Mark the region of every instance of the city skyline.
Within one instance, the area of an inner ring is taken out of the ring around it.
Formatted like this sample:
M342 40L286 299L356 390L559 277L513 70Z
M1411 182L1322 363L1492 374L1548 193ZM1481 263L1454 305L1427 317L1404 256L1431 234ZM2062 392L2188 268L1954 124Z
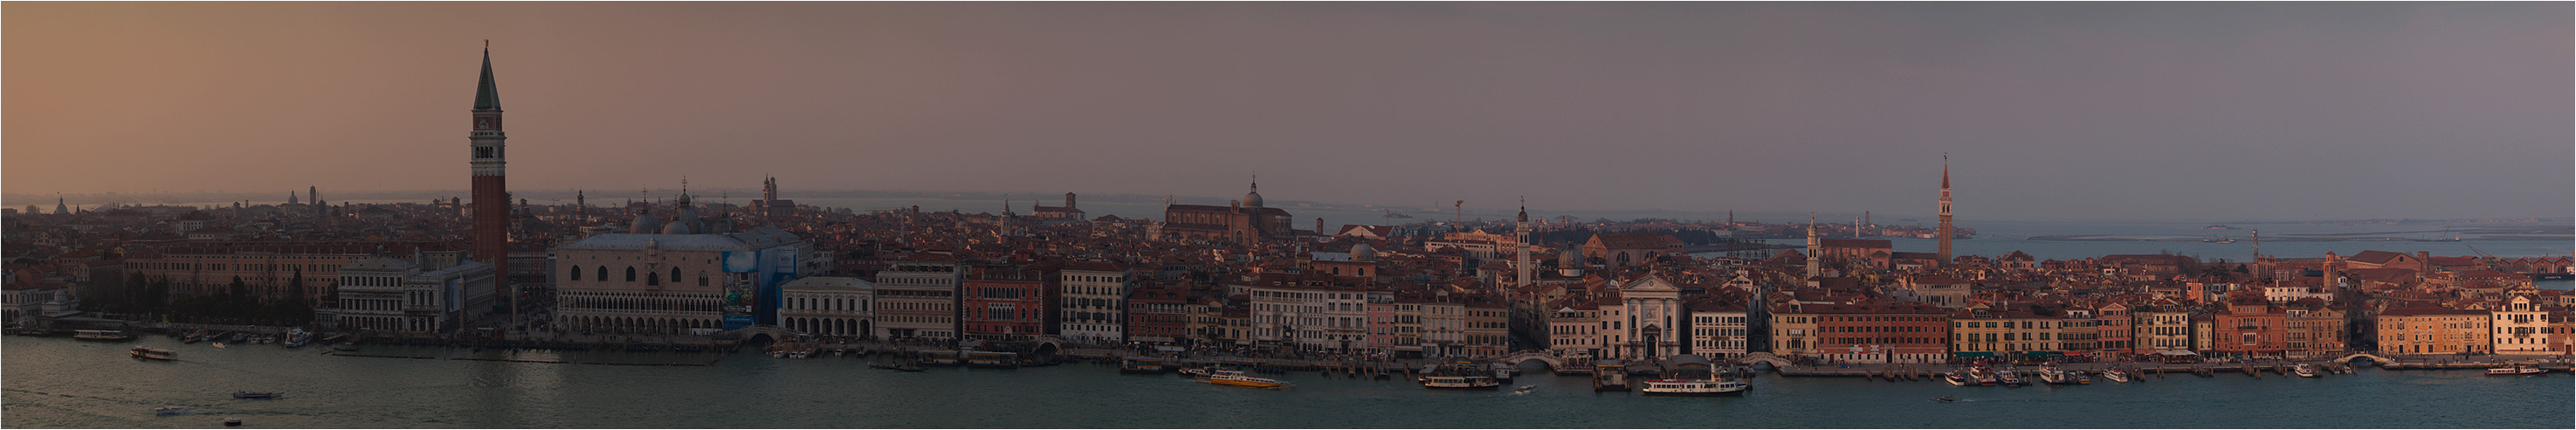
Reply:
M464 189L452 163L405 163L451 155L472 73L459 67L486 37L519 120L520 190L667 188L684 176L738 190L764 172L804 190L1029 190L1039 183L1088 194L1229 196L1262 171L1278 200L1414 205L1424 201L1501 202L1525 194L1564 208L1931 213L1941 154L1955 155L1961 217L1973 219L2483 218L2564 216L2570 193L2566 173L2569 30L2562 5L1851 5L1692 4L1678 5L767 5L10 5L7 69L23 83L6 98L9 192L134 192L185 184L218 189ZM883 21L850 34L832 20ZM93 152L135 155L90 165Z

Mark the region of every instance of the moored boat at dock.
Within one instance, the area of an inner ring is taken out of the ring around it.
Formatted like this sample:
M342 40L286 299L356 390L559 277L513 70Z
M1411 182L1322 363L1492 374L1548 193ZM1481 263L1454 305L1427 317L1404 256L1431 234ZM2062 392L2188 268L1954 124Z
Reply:
M1121 359L1120 372L1128 374L1162 374L1170 369L1162 359L1132 356Z
M1019 368L1018 354L1010 352L984 351L967 351L964 358L966 366L980 368Z
M284 346L290 348L298 348L309 344L313 338L312 333L299 328L292 328L285 332L285 336L283 342Z
M2511 366L2500 368L2492 368L2485 371L2485 376L2538 376L2546 374L2547 370L2538 366L2537 363L2517 363Z
M2294 366L2294 372L2296 376L2310 378L2322 377L2321 373L2314 364L2301 363Z
M881 364L870 365L869 367L877 369L894 370L908 372L919 372L927 369L911 363L897 365Z
M2100 372L2105 378L2114 382L2123 383L2131 382L2131 376L2128 371L2115 367L2105 369Z
M958 366L964 363L961 352L952 350L927 350L918 352L920 358L919 363L925 366Z
M2073 383L2073 379L2068 376L2064 371L2054 366L2045 366L2036 372L2039 380L2043 383L2050 385L2065 385Z
M1956 386L1965 386L1972 385L1976 383L1973 379L1962 372L1946 372L1942 374L1942 379L1949 384Z
M2008 370L1996 372L1999 385L2010 387L2020 387L2024 385L2024 382L2018 371Z
M90 341L96 341L115 342L136 340L136 336L126 332L114 330L77 330L74 336L75 340Z
M1428 375L1421 379L1421 383L1425 388L1436 389L1465 389L1469 390L1490 389L1498 389L1503 384L1494 378L1484 367L1473 361L1465 360L1455 360L1436 368Z

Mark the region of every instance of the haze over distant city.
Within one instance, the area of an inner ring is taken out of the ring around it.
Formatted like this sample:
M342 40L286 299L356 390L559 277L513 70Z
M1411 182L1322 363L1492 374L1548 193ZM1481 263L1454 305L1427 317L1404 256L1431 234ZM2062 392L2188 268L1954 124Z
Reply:
M511 190L614 190L619 197L644 187L754 188L769 174L789 188L1239 196L1255 171L1269 199L1416 206L1529 198L1534 208L1931 213L1946 152L1962 218L2152 219L2565 218L2576 203L2572 5L2561 3L1576 3L964 3L433 3L9 3L0 7L0 69L9 89L0 98L0 177L11 195L100 192L466 189L466 116L486 39L509 120Z

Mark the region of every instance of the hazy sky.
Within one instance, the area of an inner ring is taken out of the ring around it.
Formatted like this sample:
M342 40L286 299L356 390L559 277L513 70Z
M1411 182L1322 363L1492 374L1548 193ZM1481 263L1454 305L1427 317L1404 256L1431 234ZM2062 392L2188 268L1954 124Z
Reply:
M645 186L755 188L764 173L795 189L943 190L1238 195L1255 170L1269 199L1434 206L1458 199L1495 206L1527 194L1533 208L1933 212L1942 153L1950 154L1961 218L2190 219L2417 217L2568 217L2576 203L2576 90L2570 3L1502 3L761 4L757 3L10 3L0 5L6 192L180 191L468 189L467 130L482 42L489 38L507 124L512 189L593 189L613 199Z

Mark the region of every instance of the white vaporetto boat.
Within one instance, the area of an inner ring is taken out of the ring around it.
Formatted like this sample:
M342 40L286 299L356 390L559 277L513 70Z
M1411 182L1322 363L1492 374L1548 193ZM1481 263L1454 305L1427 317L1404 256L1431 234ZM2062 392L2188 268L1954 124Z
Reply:
M1207 376L1195 378L1197 381L1219 385L1240 386L1258 388L1283 388L1291 385L1278 380L1248 376L1237 370L1210 370Z

